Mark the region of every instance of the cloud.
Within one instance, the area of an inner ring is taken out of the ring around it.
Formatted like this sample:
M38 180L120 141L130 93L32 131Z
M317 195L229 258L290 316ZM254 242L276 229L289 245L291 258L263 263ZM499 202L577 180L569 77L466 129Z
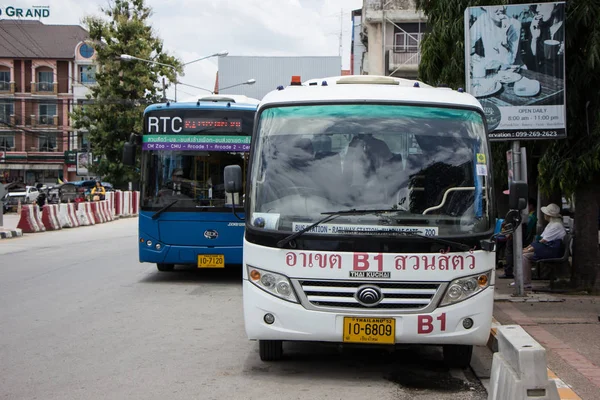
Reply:
M343 33L342 68L349 68L350 40L352 26L351 11L362 7L362 0L150 0L146 3L154 10L149 22L163 41L165 50L185 63L227 49L230 55L269 56L321 56L338 54L340 28ZM80 24L86 15L101 15L100 7L106 7L110 0L45 0L44 4L50 6L50 17L42 22L50 24ZM213 90L217 68L217 58L211 58L185 66L185 75L179 78L181 82ZM182 91L190 93L192 97L207 93L178 84L178 99L183 99ZM39 0L19 0L20 6L26 7L40 4ZM168 91L168 96L173 99L174 91L172 86ZM340 27L340 13L343 9L343 19Z

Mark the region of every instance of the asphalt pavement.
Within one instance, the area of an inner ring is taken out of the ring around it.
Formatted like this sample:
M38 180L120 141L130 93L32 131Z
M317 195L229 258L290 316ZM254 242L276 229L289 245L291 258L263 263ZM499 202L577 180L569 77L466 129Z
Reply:
M132 218L95 226L34 234L0 242L0 399L262 399L441 399L487 399L486 392L471 370L449 370L444 366L439 348L418 347L387 352L375 349L340 349L335 346L308 344L285 344L286 358L278 363L262 363L259 358L257 343L248 341L243 327L241 269L212 270L178 269L171 273L159 273L152 264L140 264L137 259L137 219Z

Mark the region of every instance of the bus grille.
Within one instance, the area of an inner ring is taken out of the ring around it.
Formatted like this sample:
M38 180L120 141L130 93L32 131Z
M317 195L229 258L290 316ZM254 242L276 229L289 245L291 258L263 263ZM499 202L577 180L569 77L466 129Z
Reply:
M376 309L381 310L415 311L427 308L435 297L440 288L440 283L406 282L370 282L342 281L298 280L306 301L316 309L325 309L340 308L345 309L368 310ZM371 306L361 304L355 296L362 285L371 285L379 288L383 298L378 304Z

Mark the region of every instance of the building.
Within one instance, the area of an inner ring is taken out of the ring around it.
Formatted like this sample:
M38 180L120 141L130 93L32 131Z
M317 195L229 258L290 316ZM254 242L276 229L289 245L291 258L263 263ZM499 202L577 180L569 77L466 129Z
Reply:
M41 183L56 183L58 179L76 180L76 174L74 150L88 148L85 133L72 132L69 114L77 104L82 102L89 90L89 86L95 83L94 49L84 41L88 38L88 32L79 25L46 25L39 21L29 20L0 20L0 182L24 181L28 184Z
M414 0L364 0L360 19L361 29L361 42L353 37L355 46L352 50L358 54L361 50L361 44L366 47L360 66L355 66L355 74L387 75L402 78L415 79L418 75L418 67L420 60L420 42L427 28L426 23L426 17L416 9ZM360 72L356 70L360 68Z
M351 49L350 72L351 75L362 75L366 73L363 70L364 58L366 47L363 42L362 19L362 9L352 10L352 28Z
M265 95L281 85L285 86L289 85L292 76L299 75L303 81L328 76L338 76L342 74L341 56L313 56L281 57L259 56L230 56L219 58L217 81L215 86L220 94L239 94L261 100ZM250 79L255 79L256 83L249 85L241 84Z

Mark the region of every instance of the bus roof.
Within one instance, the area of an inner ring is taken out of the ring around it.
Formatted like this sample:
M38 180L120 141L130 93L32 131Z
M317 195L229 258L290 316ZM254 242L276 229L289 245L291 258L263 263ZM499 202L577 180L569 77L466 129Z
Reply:
M260 101L256 99L241 95L208 95L199 98L197 102L183 102L179 103L175 102L159 103L148 106L144 111L144 113L161 110L168 110L177 109L181 110L200 109L221 109L244 110L255 111Z
M405 103L421 103L433 105L450 105L482 109L481 105L475 97L463 91L457 91L450 88L438 88L430 86L418 81L391 77L367 75L354 75L313 79L305 82L301 85L291 85L268 93L262 100L259 107L263 107L272 104L351 101L362 102L386 101ZM323 85L324 80L327 84Z

